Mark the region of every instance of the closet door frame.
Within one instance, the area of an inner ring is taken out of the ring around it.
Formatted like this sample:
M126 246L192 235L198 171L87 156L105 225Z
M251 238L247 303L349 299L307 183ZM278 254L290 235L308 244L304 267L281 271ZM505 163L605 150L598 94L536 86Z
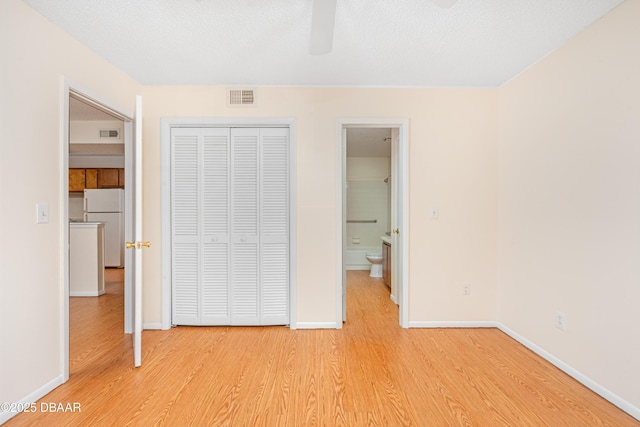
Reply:
M161 201L162 213L161 217L162 231L162 310L161 329L166 330L172 328L171 271L172 262L171 255L171 168L171 128L204 128L208 127L225 128L289 128L288 164L289 170L288 174L289 178L288 186L289 194L289 325L291 329L296 329L297 325L296 306L296 222L296 139L296 122L294 118L161 118Z

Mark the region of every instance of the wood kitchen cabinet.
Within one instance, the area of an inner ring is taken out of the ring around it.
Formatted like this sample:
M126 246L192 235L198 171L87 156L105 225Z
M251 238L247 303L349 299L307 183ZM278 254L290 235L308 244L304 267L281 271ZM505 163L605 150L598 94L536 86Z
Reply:
M77 191L83 191L85 188L85 169L69 169L68 176L68 184L70 192Z
M69 192L80 192L86 189L111 188L124 188L124 168L70 168L68 173L69 177Z
M391 288L391 245L383 241L382 249L382 253L383 257L382 267L383 281L385 285Z
M98 188L119 188L119 173L118 169L98 169Z
M85 188L88 189L97 189L98 187L98 170L96 169L85 169Z

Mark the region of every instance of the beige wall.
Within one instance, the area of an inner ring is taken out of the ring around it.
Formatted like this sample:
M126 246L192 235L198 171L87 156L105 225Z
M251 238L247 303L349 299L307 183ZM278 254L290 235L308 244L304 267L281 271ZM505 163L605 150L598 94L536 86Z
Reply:
M1 135L0 150L0 312L0 402L16 402L60 377L62 373L61 346L63 294L62 263L62 231L63 201L68 197L61 182L67 171L62 169L61 123L62 91L62 75L132 111L138 86L133 80L82 45L18 0L2 0L0 4L0 50L2 54L0 108ZM35 205L39 202L49 204L50 223L37 225L35 219Z
M254 108L226 108L224 87L144 87L144 121L145 237L155 243L145 254L145 323L159 323L161 319L161 252L160 117L284 117L296 119L297 183L297 321L312 323L336 321L336 278L338 265L336 257L336 189L337 163L336 119L349 117L407 117L410 121L410 283L410 299L409 316L411 321L452 320L494 320L496 315L497 157L497 90L485 90L298 88L257 88L258 106ZM439 206L440 220L428 220L428 206ZM472 282L472 296L461 296L463 282Z
M625 3L552 54L500 89L500 214L498 288L499 306L498 320L631 404L640 407L640 335L637 330L640 320L640 89L640 1L634 0ZM555 310L566 313L566 331L554 328Z

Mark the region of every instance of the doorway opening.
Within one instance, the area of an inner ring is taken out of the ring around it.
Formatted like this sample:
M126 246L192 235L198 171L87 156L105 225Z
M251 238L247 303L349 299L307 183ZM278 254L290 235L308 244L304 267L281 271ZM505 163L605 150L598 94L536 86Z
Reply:
M70 195L72 186L70 168L80 170L83 161L91 161L99 163L86 163L84 169L84 185L87 183L86 170L90 168L89 187L95 186L93 172L101 165L115 173L117 180L131 183L134 167L131 160L133 147L133 115L101 98L65 80L63 84L61 173L62 177L61 205L63 209L61 229L62 229L63 315L61 333L61 359L63 366L63 383L69 379L70 351L70 297L74 295L99 299L104 290L97 289L71 291L72 252L71 243L87 244L86 236L75 241L70 237L71 224L82 225L87 218L85 211L84 192L77 191L79 187L72 188L76 194ZM124 280L124 329L123 333L133 333L133 290L131 256L124 254L110 254L109 263L121 271L107 273L107 280ZM133 194L125 185L123 191L117 195L121 198L120 223L116 225L116 234L129 235L132 226ZM79 121L93 121L89 127L96 127L98 134L94 141L85 141L74 140L71 144L72 134L83 134L88 125ZM111 139L105 146L100 147L97 140L103 135L109 137L114 132L106 132L100 127L107 127L107 131L115 131L112 126L122 124L118 131L119 140L115 143L116 138ZM104 278L104 265L96 271L97 283ZM103 245L96 236L96 251L97 255ZM74 253L83 252L81 248ZM97 268L101 261L95 262ZM103 233L96 232L99 237Z
M389 296L399 307L399 324L403 327L408 327L408 134L408 119L362 119L339 119L337 124L339 160L337 214L338 218L338 261L341 266L337 283L337 328L347 319L347 270L374 269L369 279L374 285L378 279L389 286ZM362 278L362 273L351 272L349 276ZM382 264L376 266L378 255Z

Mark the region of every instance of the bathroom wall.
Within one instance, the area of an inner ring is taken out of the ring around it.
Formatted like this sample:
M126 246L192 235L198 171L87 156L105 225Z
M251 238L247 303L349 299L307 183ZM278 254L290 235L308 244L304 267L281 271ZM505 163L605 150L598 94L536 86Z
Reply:
M390 230L390 185L383 180L390 176L390 157L347 157L347 220L376 220L376 223L347 223L346 227L347 237L347 247L377 247L381 245L380 236Z

